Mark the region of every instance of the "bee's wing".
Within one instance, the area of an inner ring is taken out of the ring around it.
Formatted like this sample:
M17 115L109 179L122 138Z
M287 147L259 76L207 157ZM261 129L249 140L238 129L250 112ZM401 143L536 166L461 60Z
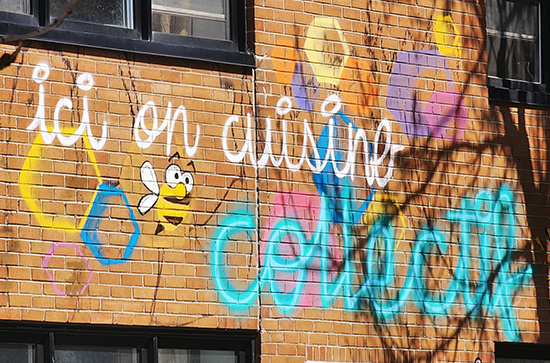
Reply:
M139 202L138 207L139 212L143 215L145 214L154 206L158 199L158 195L154 194L149 194L142 197Z
M142 165L140 171L142 181L146 188L156 195L158 196L160 190L156 175L152 165L150 161L145 161Z

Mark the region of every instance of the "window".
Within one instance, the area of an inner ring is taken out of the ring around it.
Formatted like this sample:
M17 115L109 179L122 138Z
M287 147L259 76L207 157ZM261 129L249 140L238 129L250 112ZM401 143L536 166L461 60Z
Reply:
M55 362L60 363L72 363L76 362L83 363L139 363L139 357L137 348L99 347L66 346L64 346L66 347L56 347L55 352Z
M101 48L200 60L210 60L221 63L249 66L254 66L254 56L247 50L246 35L246 11L245 0L78 0L62 26L43 35L38 39L59 43L97 47ZM40 27L46 26L62 15L71 0L0 0L0 33L6 35L26 34Z
M490 98L533 104L550 104L549 86L550 72L547 65L550 63L548 25L543 19L547 19L549 14L547 1L533 0L487 0L486 4L488 65L488 81Z
M543 344L521 343L515 343L495 342L495 363L550 363L550 345Z
M510 1L488 0L487 34L489 49L489 55L488 72L489 76L540 83L541 64L540 60L541 54L540 49L541 45L540 38L540 3L536 1Z
M70 20L76 21L114 26L129 28L133 27L132 20L131 4L124 0L80 0L75 4L69 17ZM61 16L69 1L65 0L50 0L49 5L49 10L50 22Z
M32 344L18 343L0 343L0 363L9 362L19 362L24 363L28 362L31 363L37 361L36 346Z
M209 38L215 39L228 40L229 33L226 4L226 0L202 0L198 1L164 0L153 0L152 8L153 10L153 32Z
M161 363L229 363L235 363L237 359L234 351L199 350L191 349L176 349L158 348L158 362Z
M28 5L26 0L0 0L0 9L10 12L26 14L28 11Z
M257 332L244 330L217 330L203 329L103 326L76 324L39 324L23 322L1 322L0 327L0 363L42 363L46 362L67 363L234 363L252 363Z

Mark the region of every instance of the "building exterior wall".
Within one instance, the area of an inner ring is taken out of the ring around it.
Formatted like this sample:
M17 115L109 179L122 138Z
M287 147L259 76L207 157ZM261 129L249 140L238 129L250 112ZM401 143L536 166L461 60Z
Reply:
M250 34L257 67L251 68L36 42L23 49L13 64L0 72L0 315L2 320L259 330L263 363L427 361L455 362L494 361L494 341L550 343L547 248L548 160L549 109L489 101L486 84L485 5L474 1L258 1L248 5L254 15Z

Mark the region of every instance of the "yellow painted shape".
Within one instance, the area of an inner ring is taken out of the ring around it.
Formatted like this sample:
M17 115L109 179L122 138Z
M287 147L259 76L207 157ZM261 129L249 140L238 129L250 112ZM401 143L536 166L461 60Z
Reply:
M87 218L91 209L92 205L91 201L95 200L99 187L102 182L102 180L98 165L97 166L97 161L93 152L93 149L87 137L83 138L86 150L91 161L98 180L98 184L94 193L89 203L85 213L78 226L78 230L81 230L84 226Z
M41 134L38 134L35 139L27 156L21 170L18 183L22 196L28 205L31 211L42 227L66 231L79 231L83 226L91 208L90 202L85 213L78 226L74 226L74 218L54 214L50 215L44 214L39 197L41 182L40 166L43 155L48 153L44 150L47 145L43 141ZM94 153L88 140L85 136L83 139L88 156L92 164L98 180L98 186L103 182L100 173ZM96 197L97 190L91 200Z
M364 215L364 223L369 226L371 226L375 223L377 219L384 215L388 215L393 217L397 217L402 226L398 237L398 241L395 248L396 250L403 239L406 225L406 221L396 197L386 193L376 193L369 205Z
M174 189L164 183L160 190L159 199L156 206L159 219L159 221L164 227L166 231L171 232L175 230L185 218L186 215L189 208L189 204L175 203L168 200L165 198L174 198L183 202L185 196L187 195L187 191L185 187L181 182ZM179 223L175 221L179 219Z
M439 15L436 19L434 27L434 33L437 45L440 53L444 55L451 55L460 56L461 52L461 46L460 35L458 29L449 15Z
M304 48L309 64L310 64L319 83L331 84L337 86L343 69L346 64L350 54L350 49L344 38L342 30L337 20L329 18L319 17L315 17L307 32Z

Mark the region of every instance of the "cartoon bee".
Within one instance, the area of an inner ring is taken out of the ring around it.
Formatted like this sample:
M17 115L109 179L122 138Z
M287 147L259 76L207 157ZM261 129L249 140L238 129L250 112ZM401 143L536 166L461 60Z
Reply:
M182 171L179 165L172 163L166 168L164 175L165 183L161 186L158 181L151 162L146 160L142 165L140 170L141 180L144 185L151 193L146 195L141 198L138 204L138 210L143 215L149 212L156 204L156 208L159 221L155 234L162 232L163 230L172 231L182 222L186 215L189 208L190 200L190 193L193 189L194 181L193 177L191 173ZM177 153L169 159L170 163L174 157L180 155Z

